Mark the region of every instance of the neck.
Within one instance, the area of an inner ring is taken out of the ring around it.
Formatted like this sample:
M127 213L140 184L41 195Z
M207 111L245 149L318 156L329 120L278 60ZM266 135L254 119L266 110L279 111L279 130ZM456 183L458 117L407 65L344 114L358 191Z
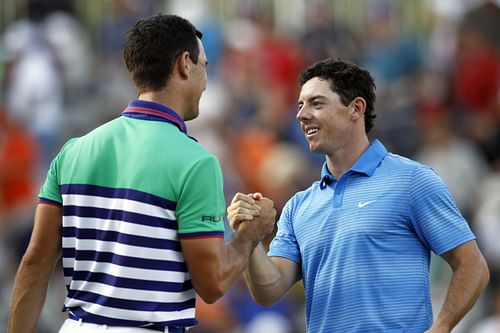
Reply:
M184 119L185 113L185 107L183 101L179 92L177 91L168 92L164 90L151 92L146 92L139 94L138 99L141 100L162 104L168 107L176 112Z
M345 145L340 149L330 154L326 154L326 160L328 169L332 175L335 179L339 179L346 170L350 169L363 153L369 145L368 137L365 135L359 140Z

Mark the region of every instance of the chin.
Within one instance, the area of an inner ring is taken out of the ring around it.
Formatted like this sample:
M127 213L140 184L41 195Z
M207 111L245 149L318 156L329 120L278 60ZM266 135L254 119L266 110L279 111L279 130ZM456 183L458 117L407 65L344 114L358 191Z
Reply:
M318 147L311 144L309 146L309 150L313 153L319 153L318 148Z
M199 111L197 110L195 111L194 111L190 113L185 115L185 117L184 121L187 121L192 120L198 117L199 113Z
M324 154L324 151L317 145L309 144L309 150L313 153Z

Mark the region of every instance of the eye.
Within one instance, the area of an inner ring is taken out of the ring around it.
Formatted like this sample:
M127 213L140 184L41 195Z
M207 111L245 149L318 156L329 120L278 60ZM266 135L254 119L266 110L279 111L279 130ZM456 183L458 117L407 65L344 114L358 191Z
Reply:
M322 102L318 101L313 101L312 104L313 107L316 108L320 108L323 104Z

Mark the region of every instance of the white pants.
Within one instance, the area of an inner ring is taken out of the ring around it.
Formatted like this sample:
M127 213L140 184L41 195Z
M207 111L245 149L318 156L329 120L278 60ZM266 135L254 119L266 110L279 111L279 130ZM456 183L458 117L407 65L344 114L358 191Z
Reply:
M59 333L151 333L153 332L158 333L159 331L136 327L127 327L113 326L101 325L76 321L72 319L66 319L59 331ZM169 333L168 327L166 327L163 333Z

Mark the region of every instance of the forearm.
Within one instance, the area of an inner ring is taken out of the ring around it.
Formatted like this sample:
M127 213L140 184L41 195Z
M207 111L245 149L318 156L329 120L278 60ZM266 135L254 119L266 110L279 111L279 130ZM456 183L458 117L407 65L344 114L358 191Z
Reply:
M283 296L292 284L287 284L279 269L267 255L262 246L257 246L249 261L248 267L245 271L244 276L249 290L254 300L261 305L269 306L273 304Z
M232 284L236 281L247 266L251 255L259 242L273 231L275 223L276 212L272 205L272 201L268 199L262 198L259 202L261 206L260 212L256 218L241 224L236 228L232 240L225 244L220 240L181 240L181 244L183 252L194 287L200 297L207 303L213 303L228 291Z
M225 254L219 275L219 282L224 294L240 276L248 265L250 257L256 248L258 241L247 237L244 233L236 233L231 241L228 242L225 249Z
M39 316L42 309L46 294L49 280L54 267L46 263L28 263L24 258L20 265L17 275L13 292L11 309L8 328L8 333L29 332L36 332L36 328Z
M475 265L477 267L466 266L460 267L455 270L453 274L445 301L439 314L433 326L434 327L442 329L442 332L450 332L464 316L473 306L488 283L489 275L486 265L482 260Z

